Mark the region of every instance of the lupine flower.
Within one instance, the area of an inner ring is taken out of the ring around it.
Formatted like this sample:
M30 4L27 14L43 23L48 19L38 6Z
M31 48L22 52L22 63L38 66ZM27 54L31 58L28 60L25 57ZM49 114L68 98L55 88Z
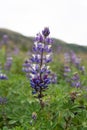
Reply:
M48 27L46 27L43 31L42 29L42 33L44 37L45 37L49 36L50 32Z
M81 61L81 59L82 58L78 57L77 56L72 50L70 53L71 63L72 63L79 69Z
M54 41L54 40L50 38L46 38L45 41L48 45L52 44Z
M1 62L0 65L0 80L7 80L8 78L5 73L4 75L2 72Z
M9 35L4 34L2 38L2 40L3 44L7 44L9 39L8 36Z
M64 54L64 58L66 62L70 62L76 66L77 67L78 67L81 61L82 60L78 57L77 56L74 52L75 51L71 51L69 52L68 52Z
M80 68L79 68L82 74L86 73L85 72L85 66L80 66Z
M79 80L79 76L78 73L75 73L72 78L72 80L76 81Z
M25 61L25 63L23 65L23 71L25 71L26 72L28 77L30 81L30 84L32 88L33 89L32 94L34 94L38 93L38 98L42 98L43 96L42 92L47 89L49 84L51 84L51 83L56 81L56 76L52 74L49 65L48 67L48 63L52 61L52 45L50 45L54 42L53 41L50 37L49 39L49 35L50 33L49 28L46 27L42 32L43 33L38 33L35 39L34 40L34 44L32 49L33 51L33 53L30 59Z
M6 104L7 102L7 98L3 97L5 98L1 97L0 98L0 105Z
M81 70L79 71L83 74L85 74L85 66L82 66L81 63L81 58L76 56L77 55L73 52L71 52L71 63L73 63L78 70Z
M62 49L62 47L60 46L57 47L57 52L60 53Z
M7 56L8 46L8 39L9 41L8 35L4 34L2 38L2 43L5 47L5 60Z
M72 52L71 50L70 55L70 57L71 63L75 64L77 56L76 55L73 50Z
M74 63L77 69L80 69L81 60L82 59L78 57L76 58Z
M0 74L0 80L7 80L8 79L6 75L1 73Z
M79 71L80 69L80 71L83 75L85 71L85 67L81 65L81 58L77 56L74 52L75 51L70 51L69 53L65 53L64 56L65 62L69 63L73 63L71 64L74 65Z
M34 112L32 114L32 119L35 120L37 119L37 114L38 113Z
M51 83L55 84L56 82L57 84L57 75L53 73L52 75L51 73Z
M67 72L65 73L70 72L71 72L71 70L69 66L64 66L64 72Z
M66 63L70 62L70 56L68 52L66 53L64 53L64 59Z
M6 62L4 66L5 70L10 70L12 65L12 62L13 58L11 57L7 57Z
M34 40L34 42L39 42L37 43L41 42L42 43L44 41L43 36L39 33L38 33Z
M64 71L63 75L66 81L69 82L70 80L70 76L69 75L71 71L70 67L68 65L64 65Z
M79 73L75 73L71 79L71 86L73 87L80 88L81 86L80 78L78 74Z
M14 54L17 55L19 54L19 48L15 47L14 50Z

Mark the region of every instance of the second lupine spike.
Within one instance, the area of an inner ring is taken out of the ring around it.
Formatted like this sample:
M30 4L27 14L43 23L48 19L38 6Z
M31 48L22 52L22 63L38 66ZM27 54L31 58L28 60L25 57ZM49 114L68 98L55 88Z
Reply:
M4 75L2 72L1 62L0 65L0 80L7 80L8 78L5 73Z

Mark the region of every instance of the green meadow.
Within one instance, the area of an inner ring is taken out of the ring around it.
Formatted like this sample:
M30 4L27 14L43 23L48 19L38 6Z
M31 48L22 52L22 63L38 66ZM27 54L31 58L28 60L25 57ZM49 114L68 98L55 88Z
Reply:
M32 95L32 88L31 88L29 79L26 76L25 72L22 71L24 61L29 58L30 58L32 52L33 38L29 38L21 35L22 34L15 33L8 30L3 30L3 28L0 32L0 41L4 31L5 31L7 35L8 35L10 40L7 47L7 51L9 55L13 58L12 63L10 70L6 70L4 69L4 65L6 61L6 49L4 45L0 47L0 61L2 68L1 72L7 74L8 80L0 80L0 98L2 97L7 99L6 103L0 103L0 130L87 130L87 47L77 45L73 44L68 44L60 40L56 39L54 39L53 51L53 60L50 64L50 67L52 71L56 73L57 77L57 80L55 84L50 84L48 88L44 93L45 96L42 98L44 106L42 108L38 99L35 95ZM85 67L84 75L74 64L70 63L66 63L64 60L64 55L65 53L71 51L69 50L73 50L77 56L81 58L81 62L80 65ZM66 79L63 74L64 74L64 65L69 66L71 70L71 71L68 75L68 79L72 79L73 74L78 73L79 77L80 77L81 87L72 87L70 83ZM19 52L16 53L18 54L14 54L14 49L16 48L14 47L19 48ZM59 46L61 46L61 50L59 52L58 49Z

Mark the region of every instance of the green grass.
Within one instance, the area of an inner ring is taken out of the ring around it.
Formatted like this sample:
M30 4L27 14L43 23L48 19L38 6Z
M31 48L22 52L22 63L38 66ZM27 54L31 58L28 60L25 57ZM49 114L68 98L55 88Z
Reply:
M42 110L39 102L37 98L35 98L32 94L32 89L29 83L29 79L27 79L24 72L22 72L22 65L24 60L26 56L22 53L21 54L17 56L13 56L13 64L10 72L5 72L8 76L8 80L0 81L0 97L6 97L7 99L7 104L3 105L0 105L0 129L3 130L86 130L87 128L87 100L86 102L87 96L87 90L86 85L87 87L87 80L86 82L87 76L87 70L85 75L81 75L81 74L77 69L72 66L72 74L77 71L80 75L81 80L83 84L84 88L80 89L73 88L66 82L62 76L62 73L61 68L63 65L63 60L61 61L62 54L59 58L56 54L54 60L50 65L51 65L51 69L57 74L58 78L57 84L49 85L49 89L48 90L44 92L46 96L43 97L44 106ZM73 92L77 92L76 98L74 102L71 101ZM5 61L3 57L4 52L3 54L1 51L0 55L1 54L0 60L3 64L1 65L4 65ZM32 114L34 111L37 115L35 120L32 119ZM3 116L2 111L6 112ZM86 61L85 63L84 62L85 66L87 65Z

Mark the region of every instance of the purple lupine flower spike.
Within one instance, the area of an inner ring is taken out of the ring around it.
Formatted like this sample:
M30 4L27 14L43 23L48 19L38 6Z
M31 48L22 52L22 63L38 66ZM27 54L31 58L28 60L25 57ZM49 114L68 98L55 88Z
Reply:
M64 53L64 59L66 63L69 63L70 61L70 56L68 52L66 53Z
M72 50L70 53L71 63L73 63L76 67L78 70L80 67L81 59L82 58L78 57L77 56Z
M0 65L0 80L7 80L8 78L5 73L4 75L2 72L1 62Z
M79 68L82 74L85 74L85 66L80 66L80 68Z
M9 39L8 36L9 35L4 34L2 38L2 42L5 44L7 44Z
M0 105L6 104L7 102L7 98L5 97L0 97Z
M4 66L5 70L9 70L8 71L11 69L13 58L11 57L7 57L6 60L6 62Z
M79 73L74 73L72 78L71 79L71 86L73 87L80 88L81 87L81 83L80 78L78 74Z
M71 69L68 65L64 65L64 71L63 75L65 80L68 82L70 81L70 75Z
M23 65L23 72L24 70L27 74L30 81L30 84L32 88L33 89L32 94L36 94L37 92L39 99L43 97L44 95L43 96L42 92L47 89L49 84L54 83L56 82L57 78L57 76L51 72L50 67L49 68L48 63L52 61L52 45L50 45L54 42L53 41L50 37L49 39L49 35L50 33L49 28L46 27L42 32L43 33L38 33L35 39L34 40L34 44L32 50L33 48L33 53L29 61L28 59Z

